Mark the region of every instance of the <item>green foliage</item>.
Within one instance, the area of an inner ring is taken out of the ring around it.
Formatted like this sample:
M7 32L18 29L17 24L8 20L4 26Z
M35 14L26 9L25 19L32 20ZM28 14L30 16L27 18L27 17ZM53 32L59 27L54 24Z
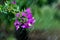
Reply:
M60 25L59 25L60 24L60 11L58 11L58 9L56 9L56 6L54 4L51 6L46 5L46 6L43 6L40 8L38 6L35 5L33 5L34 7L32 8L33 9L34 17L36 18L36 22L34 26L32 29L34 28L34 29L40 29L40 30L59 30L59 27ZM57 18L56 18L56 15L57 15ZM57 19L57 18L59 18Z

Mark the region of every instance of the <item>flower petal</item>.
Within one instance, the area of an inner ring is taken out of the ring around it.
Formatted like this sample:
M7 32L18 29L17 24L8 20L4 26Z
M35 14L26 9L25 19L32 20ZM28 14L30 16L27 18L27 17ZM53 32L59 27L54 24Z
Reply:
M27 16L25 12L22 12L22 16L26 17Z
M27 22L31 23L32 24L36 23L35 22L35 20L33 16L30 20L29 18Z
M17 25L16 28L17 31L19 29L19 25Z
M31 13L31 9L29 8L28 7L25 11L25 12L30 13Z
M27 15L28 20L29 19L32 18L32 14L31 13Z

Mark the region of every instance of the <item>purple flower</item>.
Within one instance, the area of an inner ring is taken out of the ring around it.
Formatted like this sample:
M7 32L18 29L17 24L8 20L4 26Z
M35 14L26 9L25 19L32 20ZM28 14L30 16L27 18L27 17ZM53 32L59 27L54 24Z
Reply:
M13 4L16 4L16 1L15 0L11 3Z
M32 14L30 13L28 14L27 15L28 20L29 19L32 18Z
M27 15L26 17L29 19L32 18L32 14L30 8L27 8L25 11Z
M30 13L28 13L22 12L22 16L23 16L29 19L32 18L32 14Z
M22 24L17 20L14 22L14 26L16 27L16 30L18 30L20 25Z
M25 12L30 13L31 13L30 7L29 9L28 7L25 11Z
M24 12L22 12L22 16L26 17L28 15Z
M35 20L33 16L30 20L29 18L27 22L31 24L34 24L35 22Z
M20 13L18 13L17 12L16 17L20 17Z
M20 27L25 28L29 28L31 27L27 24L29 23L25 23Z

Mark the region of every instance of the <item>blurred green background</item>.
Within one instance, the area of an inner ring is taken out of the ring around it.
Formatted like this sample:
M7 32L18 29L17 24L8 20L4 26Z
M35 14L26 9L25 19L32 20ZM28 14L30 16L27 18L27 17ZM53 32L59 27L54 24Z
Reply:
M20 10L24 10L22 9L30 7L33 15L35 17L36 21L34 25L30 30L37 30L35 29L44 30L50 31L55 30L60 30L60 0L16 0L17 4L18 6L19 4ZM6 14L8 15L1 13L0 14L0 40L15 40L14 33L15 31L14 30L15 28L13 24L14 21L11 21L9 20L15 16L12 14ZM4 5L4 2L7 1L8 1L12 2L14 0L0 0L0 4ZM1 6L0 5L0 7L1 7ZM0 10L1 10L1 9L0 8Z

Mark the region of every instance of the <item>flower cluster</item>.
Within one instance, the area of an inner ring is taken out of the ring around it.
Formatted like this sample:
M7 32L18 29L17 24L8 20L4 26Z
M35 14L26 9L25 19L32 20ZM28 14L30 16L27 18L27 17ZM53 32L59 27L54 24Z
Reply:
M35 20L33 16L32 15L30 8L27 8L24 12L18 13L16 15L16 19L14 23L14 25L16 28L17 31L20 27L25 28L30 28L35 22Z

